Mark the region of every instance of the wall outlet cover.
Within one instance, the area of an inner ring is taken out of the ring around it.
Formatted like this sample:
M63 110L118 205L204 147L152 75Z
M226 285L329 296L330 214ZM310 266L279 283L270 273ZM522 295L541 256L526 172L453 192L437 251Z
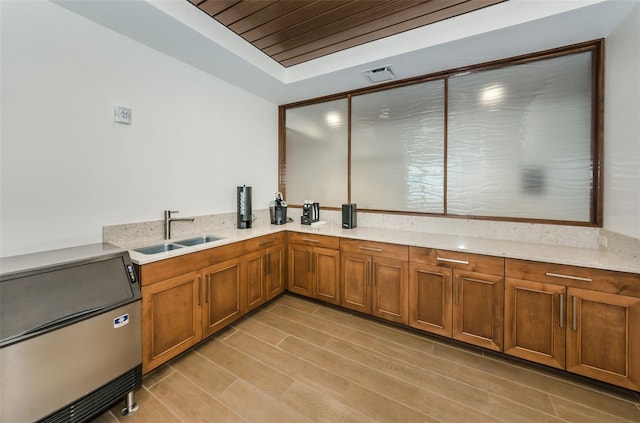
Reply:
M114 121L120 123L127 124L131 124L131 109L123 106L115 106L114 109Z

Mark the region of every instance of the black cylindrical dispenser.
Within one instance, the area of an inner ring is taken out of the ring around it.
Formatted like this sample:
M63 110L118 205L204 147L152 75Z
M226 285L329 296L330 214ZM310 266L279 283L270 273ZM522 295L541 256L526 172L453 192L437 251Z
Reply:
M237 187L237 228L242 229L251 228L252 222L252 215L251 192L252 188L245 185Z

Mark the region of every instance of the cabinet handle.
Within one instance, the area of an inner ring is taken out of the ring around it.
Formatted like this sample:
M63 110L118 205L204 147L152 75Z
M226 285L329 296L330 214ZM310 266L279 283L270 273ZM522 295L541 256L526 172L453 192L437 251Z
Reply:
M271 275L270 274L270 254L265 254L265 262L266 260L265 267L265 276Z
M458 305L459 303L459 277L460 276L456 275L454 281L454 290L455 304Z
M378 252L383 252L383 249L381 248L369 247L365 246L361 246L360 249L363 250Z
M466 260L462 260L452 259L441 257L437 257L436 260L445 262L461 264L468 265L470 261Z
M546 272L545 275L550 277L554 277L566 279L588 282L592 282L591 278L582 277L567 275L548 272Z
M202 282L201 277L198 277L198 306L201 306L202 304Z
M372 286L375 286L376 284L376 269L373 262L369 265L371 266L372 280Z
M259 246L262 246L270 244L276 241L274 240L276 239L272 239L270 240L269 240L258 243Z
M320 243L321 241L319 240L307 238L303 238L302 240L308 242Z
M576 308L577 300L576 296L572 296L572 328L575 332L577 329L577 313Z
M370 272L371 274L370 268L370 264L368 264L365 268L365 281L366 285L369 285L370 283Z
M208 274L206 278L205 293L205 302L208 303L209 303L209 293L210 277Z
M559 327L562 328L564 327L564 318L565 320L564 313L564 294L560 294L559 297Z

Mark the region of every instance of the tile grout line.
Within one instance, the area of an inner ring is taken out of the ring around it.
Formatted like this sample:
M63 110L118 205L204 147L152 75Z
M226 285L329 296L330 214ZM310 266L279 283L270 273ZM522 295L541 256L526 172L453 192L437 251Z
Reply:
M192 385L197 389L215 401L230 412L241 420L241 421L246 422L246 421L242 416L238 415L235 411L226 406L226 405L216 398L216 396L211 394L198 384L193 381L186 375L177 369L174 368L175 373L179 374L181 376ZM228 388L228 387L224 389L226 390Z
M221 395L231 387L236 381L240 381L246 383L254 388L264 395L270 398L279 402L282 402L282 398L275 397L254 384L253 384L251 380L247 380L240 376L234 373L214 362L207 357L203 354L198 351L193 350L194 353L198 355L204 359L209 363L221 369L225 372L234 377L235 377L235 380L219 393ZM242 330L237 330L224 338L219 338L219 340L222 344L222 342L238 332ZM301 414L292 408L287 404L282 404L294 413ZM284 374L277 369L275 369L270 366L267 367L273 370L278 371L278 373ZM240 351L225 343L224 345L237 351ZM289 389L292 384L290 384L285 391ZM261 362L261 364L267 366L267 364Z
M298 359L307 363L310 365L332 374L339 378L344 379L349 383L360 386L360 387L377 394L403 406L417 413L427 417L432 418L432 416L426 414L414 408L387 396L349 379L343 377L331 370L320 366L312 362L285 350L278 346L267 343L269 345L277 348L284 353L288 355L292 355ZM255 339L257 342L266 343L266 342L246 332L245 335ZM249 356L272 369L273 367L259 359L255 357ZM287 334L287 337L295 338L308 343L308 342L292 334ZM302 383L317 391L319 390L311 385L309 385L303 381L298 380L298 382ZM232 346L227 344L231 348L239 352L241 351ZM354 409L350 405L343 403L342 404L349 408ZM319 391L328 395L327 391L321 390ZM320 349L324 347L316 346ZM366 414L360 411L361 414Z
M154 398L161 404L178 420L183 423L187 423L189 422L185 422L174 410L173 407L170 406L164 402L164 401L148 388L145 386L141 387L146 390L149 395ZM118 419L118 421L122 422L127 420L122 420ZM157 385L157 383L153 385ZM122 416L125 417L127 416Z
M351 406L332 396L325 390L319 389L313 385L309 384L303 380L300 380L280 371L280 370L276 368L256 357L244 353L240 350L229 344L224 344L228 347L255 360L263 365L284 375L294 380L294 383L299 383L305 385L307 388L327 396L339 402L345 407L358 413L366 416L373 420L377 421L379 420L359 410L355 409ZM292 354L277 345L268 343L249 333L243 332L246 336L253 338L258 342L265 343L270 346L278 348L283 353L290 355ZM316 367L320 368L320 367L306 360L302 360ZM294 335L287 333L285 339L290 336L295 337ZM285 392L291 388L292 385L288 386ZM349 383L353 383L351 380L345 379ZM335 375L336 374L326 369L325 370L327 371ZM284 339L277 343L280 344ZM341 378L343 376L336 375ZM265 324L266 326L271 327L271 326ZM423 415L423 413L417 412Z

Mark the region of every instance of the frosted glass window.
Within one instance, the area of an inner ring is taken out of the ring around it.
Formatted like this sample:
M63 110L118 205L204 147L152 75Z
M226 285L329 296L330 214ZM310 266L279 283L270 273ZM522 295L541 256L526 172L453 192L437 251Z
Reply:
M462 215L559 220L590 222L592 186L593 182L591 125L592 73L592 52L585 52L522 64L450 77L448 89L448 136L447 213Z
M306 199L319 202L320 206L339 207L347 201L348 171L347 158L348 150L347 139L348 117L347 98L326 102L286 109L286 170L284 175L286 190L285 199L288 203L301 205Z
M444 213L444 80L437 80L352 97L351 150L351 201L357 204L360 209L384 210L435 213Z

